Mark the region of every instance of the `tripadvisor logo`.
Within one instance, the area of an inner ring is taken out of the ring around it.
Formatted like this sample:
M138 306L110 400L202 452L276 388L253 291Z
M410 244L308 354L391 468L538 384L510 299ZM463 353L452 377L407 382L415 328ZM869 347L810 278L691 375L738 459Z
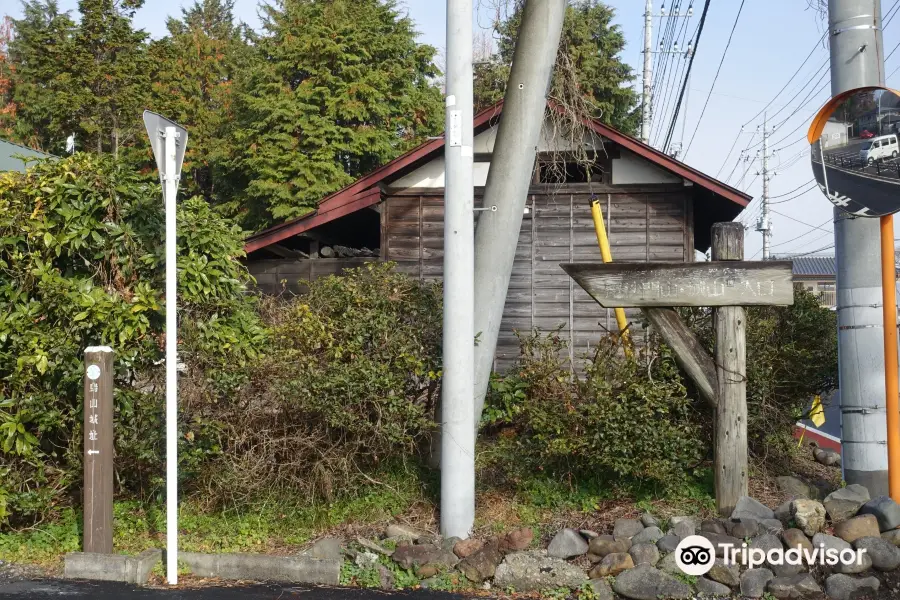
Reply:
M788 549L776 548L768 550L750 547L746 543L742 543L740 549L732 544L719 544L723 554L722 561L725 566L737 564L752 569L767 563L773 565L809 565L834 566L838 564L853 565L861 565L866 549L848 549L826 548L823 544L812 550L796 547ZM695 535L684 538L675 549L676 564L686 575L699 576L704 575L711 570L715 562L716 551L712 542L704 537Z
M712 568L715 561L715 549L711 541L701 536L694 535L685 537L677 546L675 552L676 565L687 575L696 576L706 575Z

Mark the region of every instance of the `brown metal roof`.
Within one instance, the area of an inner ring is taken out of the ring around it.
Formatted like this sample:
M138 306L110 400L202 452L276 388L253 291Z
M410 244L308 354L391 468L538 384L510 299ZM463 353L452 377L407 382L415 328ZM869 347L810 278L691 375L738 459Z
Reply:
M361 209L378 203L381 199L380 183L387 178L400 172L415 169L431 160L444 148L444 137L426 142L359 179L353 183L321 200L315 210L303 216L269 228L250 236L246 241L244 249L248 254ZM596 133L643 157L653 163L732 203L732 209L716 215L714 220L725 218L730 221L751 201L752 197L669 156L640 141L596 120L589 120L584 121ZM476 134L497 122L504 104L500 102L480 112L474 118L473 127ZM702 231L696 231L698 244L705 247L704 240L709 237ZM695 211L695 216L706 225L705 219Z

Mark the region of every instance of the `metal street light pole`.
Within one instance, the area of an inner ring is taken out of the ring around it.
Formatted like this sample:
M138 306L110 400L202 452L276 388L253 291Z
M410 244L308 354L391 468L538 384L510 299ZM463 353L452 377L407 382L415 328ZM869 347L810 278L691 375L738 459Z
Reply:
M166 520L167 524L166 579L171 586L177 584L178 522L178 465L177 450L178 446L177 417L177 347L178 341L177 318L177 197L181 168L188 139L187 131L170 120L149 111L144 111L143 118L160 175L164 193L165 235L165 328L166 404Z

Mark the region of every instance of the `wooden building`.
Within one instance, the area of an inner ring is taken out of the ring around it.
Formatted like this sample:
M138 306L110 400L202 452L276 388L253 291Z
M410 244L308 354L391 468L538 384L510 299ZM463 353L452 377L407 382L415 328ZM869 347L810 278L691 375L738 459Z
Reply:
M605 331L616 329L614 314L593 302L558 266L562 262L600 260L589 204L593 197L599 200L606 220L614 261L693 262L696 250L707 250L712 223L733 220L752 198L600 122L587 121L583 137L586 150L593 153L600 171L589 175L577 162L560 165L570 148L545 125L532 184L523 221L497 351L497 367L502 370L519 354L515 331L561 328L569 340L573 358L588 350ZM422 280L442 277L444 162L444 139L432 139L321 201L315 212L255 234L246 241L248 267L266 293L301 293L300 280L310 280L373 260L396 261L398 269ZM480 208L503 103L479 113L474 119L475 203Z

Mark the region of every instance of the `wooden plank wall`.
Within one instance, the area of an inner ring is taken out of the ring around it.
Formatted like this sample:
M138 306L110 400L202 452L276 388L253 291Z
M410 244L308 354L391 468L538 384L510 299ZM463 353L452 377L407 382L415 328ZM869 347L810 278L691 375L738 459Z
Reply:
M617 261L650 261L687 262L693 260L692 203L689 190L676 186L625 187L571 184L564 186L534 186L529 200L530 212L523 219L497 351L496 369L501 371L511 366L518 355L517 331L527 332L534 328L549 331L562 326L562 336L570 340L570 358L576 360L587 354L605 332L616 328L613 311L602 308L568 277L558 265L563 262L601 260L588 203L592 194L600 199L609 232L613 258ZM440 190L429 190L420 194L410 191L389 197L382 212L382 259L396 261L399 270L426 280L441 278L443 253L443 199ZM628 310L629 320L641 321L639 310Z
M271 259L248 261L247 266L250 273L257 279L257 286L262 292L272 295L288 294L295 295L303 293L305 289L299 284L300 280L313 281L320 277L335 274L340 274L344 269L357 267L374 260L379 259L370 257L360 258L335 258L295 259Z

